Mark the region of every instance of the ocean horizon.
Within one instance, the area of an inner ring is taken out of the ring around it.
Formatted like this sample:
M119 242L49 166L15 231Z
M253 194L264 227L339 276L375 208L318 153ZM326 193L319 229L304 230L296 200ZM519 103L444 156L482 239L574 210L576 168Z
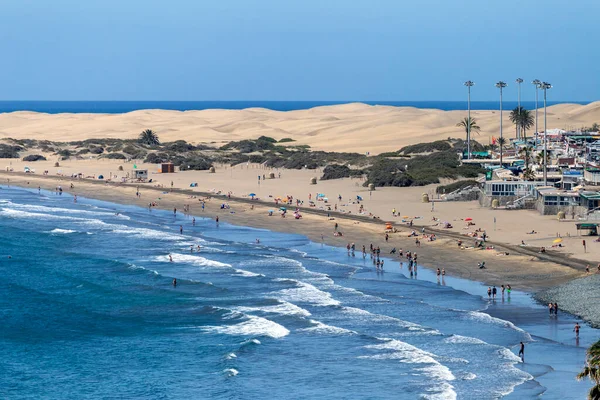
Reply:
M264 108L279 111L290 111L306 109L322 106L328 106L355 103L362 103L370 105L376 105L400 107L414 107L424 109L438 109L446 111L461 110L467 110L467 101L463 100L457 101L363 101L359 100L337 101L263 101L259 100L241 101L32 101L14 101L6 100L0 102L0 113L6 113L20 111L26 111L52 114L65 113L96 113L117 114L148 109L157 109L183 111L214 109L224 109L237 110L251 108ZM499 101L471 101L471 110L490 110L499 109ZM547 101L548 106L567 103L586 105L592 101ZM516 108L519 102L504 100L503 105L503 110L510 110ZM521 106L527 109L535 109L535 101L521 101ZM543 100L538 102L538 108L543 108Z

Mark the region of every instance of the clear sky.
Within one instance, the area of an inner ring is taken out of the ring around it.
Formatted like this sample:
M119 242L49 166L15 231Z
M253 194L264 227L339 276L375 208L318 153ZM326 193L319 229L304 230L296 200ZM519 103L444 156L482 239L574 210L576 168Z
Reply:
M516 99L516 77L523 77L522 98L529 101L535 96L530 80L537 78L554 84L549 96L553 100L600 100L600 0L592 0L166 0L0 0L0 100L460 100L466 96L465 79L475 81L472 100L493 100L499 96L493 84L501 79L508 83L505 93L507 99Z

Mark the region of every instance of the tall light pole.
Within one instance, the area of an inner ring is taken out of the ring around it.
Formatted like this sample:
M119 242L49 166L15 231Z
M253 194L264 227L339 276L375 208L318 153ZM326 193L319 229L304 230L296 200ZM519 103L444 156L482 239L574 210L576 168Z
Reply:
M469 80L464 83L465 87L466 85L468 89L468 118L467 123L468 121L467 128L467 150L468 154L467 158L471 160L471 154L470 137L471 139L470 132L471 127L470 108L470 92L471 88L474 84L475 83Z
M515 82L517 83L518 87L518 110L519 122L517 125L517 139L521 139L521 128L520 121L521 101L521 84L524 80L521 78L517 78Z
M535 109L536 107L535 114L535 146L533 147L537 148L538 132L538 89L540 88L541 82L540 80L536 79L531 82L535 86L536 92Z
M542 82L540 87L544 92L544 158L543 163L544 161L543 167L544 167L543 171L544 177L544 185L547 186L547 128L547 115L546 111L547 101L546 102L547 96L547 89L551 89L552 85L547 82Z
M496 87L500 89L500 144L500 166L502 169L503 153L503 123L502 119L503 103L502 97L503 93L503 88L507 86L506 82L500 81L495 84Z

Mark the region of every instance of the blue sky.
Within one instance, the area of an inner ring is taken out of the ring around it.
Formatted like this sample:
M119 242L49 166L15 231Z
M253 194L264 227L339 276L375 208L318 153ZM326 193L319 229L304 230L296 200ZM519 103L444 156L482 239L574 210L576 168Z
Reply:
M459 100L465 97L464 81L470 79L477 83L472 92L472 100L493 100L499 96L493 82L504 79L509 85L505 90L507 99L516 99L516 77L545 80L555 85L549 95L552 100L598 100L600 96L600 55L598 51L600 2L596 0L367 0L142 0L0 0L0 100ZM534 99L533 85L523 84L522 99Z

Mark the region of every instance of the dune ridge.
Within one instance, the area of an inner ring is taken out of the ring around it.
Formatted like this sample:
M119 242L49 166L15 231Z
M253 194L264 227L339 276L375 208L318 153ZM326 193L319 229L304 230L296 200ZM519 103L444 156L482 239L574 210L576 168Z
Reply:
M172 141L181 139L194 143L212 143L216 145L233 140L252 139L264 135L280 139L287 137L294 139L297 144L307 144L316 150L366 152L377 153L396 150L406 145L452 137L465 137L465 130L455 125L468 115L466 111L445 111L437 109L422 109L411 107L372 106L361 103L351 103L286 112L259 108L239 110L216 109L192 111L156 110L139 110L121 114L100 114L78 113L49 114L25 111L0 114L0 138L10 137L18 139L45 139L55 141L72 141L93 138L135 138L143 129L154 129L163 141ZM548 107L548 128L577 129L600 121L600 100L586 105L571 104L565 103ZM500 123L498 110L477 110L470 113L481 128L480 134L473 133L473 138L485 144L499 134ZM509 111L505 111L503 116L504 132L505 137L515 137L515 128L509 120ZM543 108L538 111L539 130L543 130ZM527 134L533 134L533 129Z

